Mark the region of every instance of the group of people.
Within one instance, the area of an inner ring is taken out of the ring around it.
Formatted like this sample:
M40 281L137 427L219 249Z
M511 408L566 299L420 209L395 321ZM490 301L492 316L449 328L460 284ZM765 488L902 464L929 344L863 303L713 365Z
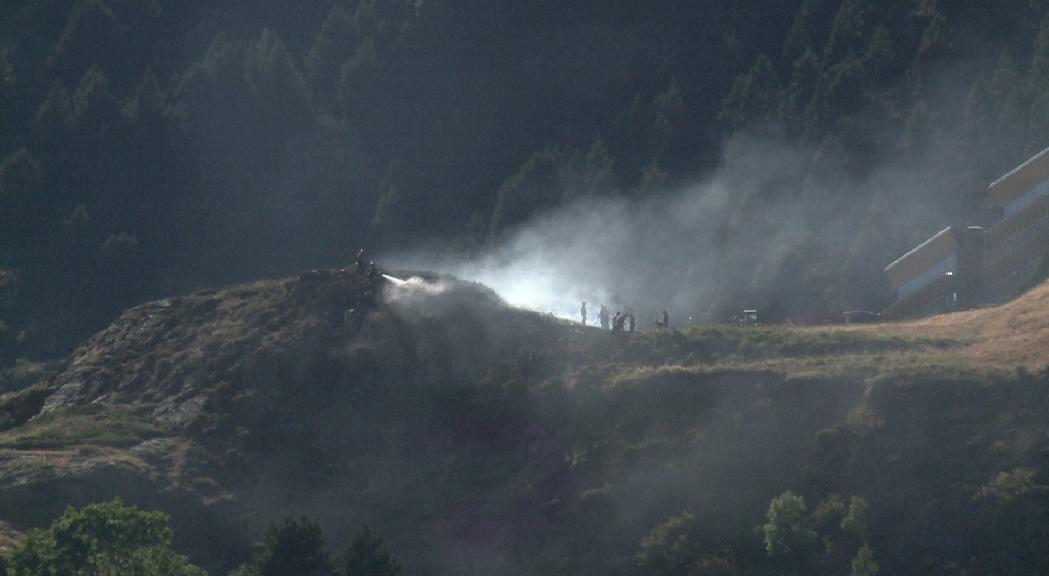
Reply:
M610 311L603 303L599 310L598 317L601 328L606 330L610 328L614 332L625 332L630 333L634 332L636 325L636 317L631 313L623 313L617 310L615 315L610 318ZM656 319L655 324L661 328L669 328L669 319L667 311L663 309L662 316L662 321ZM588 312L586 302L583 300L580 310L581 321L583 326L587 325Z
M637 325L637 320L633 314L628 313L624 314L616 310L616 316L609 318L608 313L608 307L601 303L601 307L597 314L598 321L603 329L608 329L610 324L612 328L612 332L620 332L633 333L634 329ZM579 309L579 315L584 326L586 325L586 302L583 302Z

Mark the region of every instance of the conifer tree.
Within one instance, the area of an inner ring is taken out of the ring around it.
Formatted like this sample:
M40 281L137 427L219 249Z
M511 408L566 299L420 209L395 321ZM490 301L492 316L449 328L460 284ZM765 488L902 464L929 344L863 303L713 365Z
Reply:
M306 69L311 86L320 94L330 96L338 80L341 66L352 58L356 50L358 39L356 27L350 15L341 6L333 5L313 41L305 60Z
M764 55L760 55L747 73L736 78L729 93L723 101L720 117L727 127L734 130L748 126L753 122L759 123L767 123L775 119L778 109L780 88L777 74L769 58Z
M354 537L346 549L344 555L344 571L342 576L398 576L401 572L401 565L392 553L382 537L365 525Z
M251 560L235 572L233 576L287 576L293 574L297 576L334 576L333 565L320 528L313 520L303 516L300 520L286 519L271 525L266 534L263 546L256 550Z

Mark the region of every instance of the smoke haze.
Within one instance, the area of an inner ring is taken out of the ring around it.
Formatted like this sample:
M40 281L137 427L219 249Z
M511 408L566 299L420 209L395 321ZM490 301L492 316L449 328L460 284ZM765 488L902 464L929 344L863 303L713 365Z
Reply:
M596 324L599 305L634 314L645 327L666 308L674 325L727 320L742 308L759 307L784 316L827 315L852 307L881 309L890 298L880 270L898 253L952 218L937 202L944 194L929 188L947 185L936 180L939 163L931 160L892 164L858 174L832 141L815 150L776 139L739 134L727 143L719 168L702 179L669 193L639 198L585 196L534 217L479 254L470 256L399 255L388 259L398 265L433 268L490 286L511 305L578 320L581 301L587 301L589 323ZM846 297L837 301L829 294L844 282Z

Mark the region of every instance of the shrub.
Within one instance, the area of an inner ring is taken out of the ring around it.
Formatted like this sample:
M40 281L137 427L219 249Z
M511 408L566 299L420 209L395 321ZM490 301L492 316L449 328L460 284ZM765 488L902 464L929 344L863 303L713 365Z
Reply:
M767 515L768 521L763 527L766 551L771 556L790 557L808 553L818 540L818 536L810 524L804 499L792 492L788 491L773 499L770 504Z
M355 536L345 551L344 563L345 567L345 576L398 576L402 570L398 561L392 554L382 537L365 526Z
M334 572L332 562L324 541L321 529L313 520L304 517L297 521L288 518L269 527L264 544L255 551L251 560L235 572L235 576L333 576Z
M127 506L118 498L110 502L91 504L78 511L70 508L46 530L35 530L11 553L8 571L12 576L51 576L59 574L70 576L205 576L205 572L171 549L172 530L168 527L169 518L165 513L143 511Z

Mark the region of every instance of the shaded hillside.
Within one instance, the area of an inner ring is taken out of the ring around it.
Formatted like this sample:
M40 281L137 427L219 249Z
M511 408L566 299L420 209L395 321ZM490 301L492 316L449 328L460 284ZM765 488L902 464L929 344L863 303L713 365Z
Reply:
M949 223L986 224L994 219L984 202L986 184L1045 146L1049 92L1049 23L1045 4L1020 0L849 0L601 2L481 2L466 0L303 0L292 7L273 0L228 4L166 0L9 0L0 11L0 177L0 370L23 357L38 361L58 357L131 307L147 300L345 262L362 243L378 251L429 244L469 252L490 249L518 227L581 197L594 204L659 199L736 165L765 178L732 183L703 244L718 291L787 317L858 308L879 309L889 302L880 267ZM733 143L756 136L759 150L738 156ZM737 305L725 302L701 314L720 321ZM636 260L660 260L657 250Z
M766 555L759 530L771 499L788 490L804 495L834 548L793 559L801 572L846 570L858 543L834 528L841 501L860 495L870 504L867 541L884 573L913 574L964 569L982 571L1007 556L1023 553L1029 560L1011 574L1039 573L1041 544L1015 535L1040 533L1049 435L1049 387L1039 362L1015 374L1008 365L990 370L968 352L979 338L958 340L952 334L912 335L908 324L869 327L862 330L705 327L635 335L631 340L506 307L486 287L422 274L404 284L376 281L342 271L317 271L299 277L158 301L134 308L76 350L49 382L0 399L7 428L0 436L0 511L5 533L46 524L66 505L123 496L127 501L172 512L179 548L218 575L246 559L246 543L276 516L310 514L339 540L366 522L383 533L411 572L442 574L642 574L649 570L634 555L657 545L666 519L688 536L688 546L674 548L685 566L716 560L742 574L764 574L784 563ZM1029 511L1003 537L992 534L995 524L1018 505Z

